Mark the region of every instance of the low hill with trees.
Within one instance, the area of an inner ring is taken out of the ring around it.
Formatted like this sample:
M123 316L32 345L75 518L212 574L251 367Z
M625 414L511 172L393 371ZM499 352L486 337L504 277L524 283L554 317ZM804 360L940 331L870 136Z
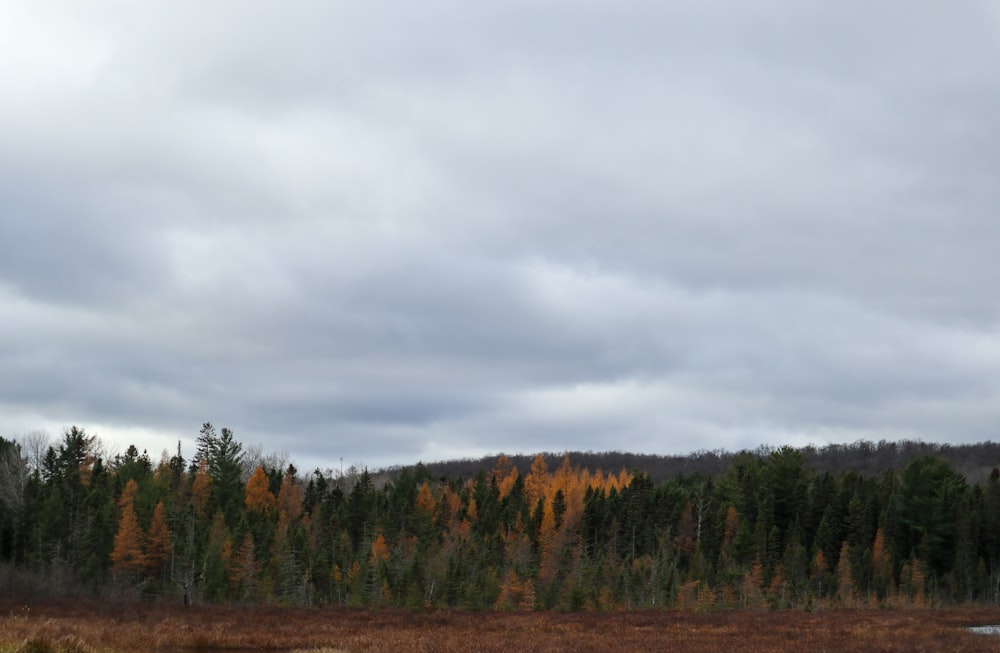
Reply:
M851 471L866 476L878 476L893 470L900 470L916 458L929 455L943 458L971 481L979 482L987 478L994 467L1000 466L1000 443L988 442L954 445L929 443L911 440L870 442L864 440L848 444L829 444L822 447L809 446L799 449L805 466L812 471L839 474ZM776 450L772 447L762 447L752 451L730 452L722 450L700 450L684 455L638 454L618 451L602 452L542 452L548 465L556 467L567 454L574 464L591 471L625 469L643 471L657 484L674 477L695 474L715 476L724 472L736 458L749 455L765 458ZM475 459L464 459L420 464L434 476L456 476L470 479L480 470L487 471L495 467L501 455L509 459L522 475L527 472L536 454L497 454Z

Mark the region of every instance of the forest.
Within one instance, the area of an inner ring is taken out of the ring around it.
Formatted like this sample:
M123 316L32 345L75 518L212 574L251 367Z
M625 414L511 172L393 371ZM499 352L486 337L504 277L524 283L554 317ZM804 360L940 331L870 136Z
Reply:
M1000 471L994 468L971 477L933 447L885 460L905 463L875 471L860 457L857 465L831 470L814 451L784 447L717 456L710 472L696 467L654 477L640 467L600 470L567 454L558 459L538 454L528 463L501 455L463 475L424 465L372 473L367 470L301 472L285 460L245 448L231 430L204 424L191 459L165 452L157 462L133 445L124 454L106 455L100 439L75 426L47 446L0 438L0 593L10 597L99 596L199 604L329 606L522 610L715 609L986 605L1000 603Z

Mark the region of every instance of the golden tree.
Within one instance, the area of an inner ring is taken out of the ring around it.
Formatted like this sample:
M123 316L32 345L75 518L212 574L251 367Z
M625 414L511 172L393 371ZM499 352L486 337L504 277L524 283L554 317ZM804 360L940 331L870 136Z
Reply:
M116 576L132 577L138 574L146 567L147 561L144 549L144 534L134 510L134 499L137 492L137 485L134 479L128 481L119 501L121 515L113 549L111 554L112 568Z
M822 597L824 594L829 592L829 584L827 580L829 573L829 569L827 561L822 549L817 549L812 561L812 577L818 597Z
M765 583L763 564L758 559L744 575L741 589L742 601L743 607L761 607L763 604L763 591Z
M425 481L421 486L420 490L416 499L416 509L421 512L429 516L433 515L436 505L428 483Z
M496 608L515 610L529 610L535 607L536 595L533 581L529 578L523 579L512 569L508 569L501 587L496 603Z
M256 596L261 568L256 559L254 543L251 534L245 532L241 545L231 557L230 576L237 588L238 594L243 600L253 600Z
M208 504L211 493L212 480L208 472L207 462L202 460L196 473L192 486L192 495L191 499L198 516L203 518L206 516Z
M853 604L855 596L855 587L851 571L850 554L850 545L845 541L842 545L837 566L837 591L838 597L843 604L849 607Z
M720 554L720 560L724 563L729 562L734 553L734 541L740 529L741 521L735 506L729 505L725 515L723 536Z
M548 468L543 455L538 453L533 461L528 474L525 478L525 495L529 506L533 509L540 498L546 497L550 479Z
M301 489L290 470L284 474L277 498L277 505L280 513L289 524L295 524L301 517L303 513L302 498Z
M501 454L495 467L492 474L496 481L499 489L501 498L506 497L515 483L518 477L518 472L512 461L505 455Z
M380 531L374 541L373 540L371 553L373 565L381 562L383 563L388 563L391 555L391 551L383 534Z
M268 513L274 510L277 505L277 499L270 490L270 484L268 476L262 467L258 466L253 474L247 483L245 493L245 504L248 509L261 513Z
M883 529L879 528L876 533L872 548L872 559L873 585L880 600L886 598L889 593L892 582L893 561L887 545Z
M164 504L160 500L154 509L147 540L146 559L148 569L151 573L160 574L164 571L165 564L172 547L172 537L166 515Z

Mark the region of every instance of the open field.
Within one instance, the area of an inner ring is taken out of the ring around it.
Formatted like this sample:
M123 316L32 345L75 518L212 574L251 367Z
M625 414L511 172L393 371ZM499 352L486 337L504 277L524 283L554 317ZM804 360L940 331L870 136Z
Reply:
M767 653L817 651L855 652L894 651L920 652L995 651L1000 647L1000 638L966 632L967 626L1000 623L1000 610L980 608L944 609L788 611L690 612L652 612L648 611L557 613L529 612L524 613L437 611L422 613L353 611L333 609L252 608L68 602L28 606L0 600L0 651L70 651L78 653L89 651L239 651L251 649L405 653L547 651L599 652L656 651Z

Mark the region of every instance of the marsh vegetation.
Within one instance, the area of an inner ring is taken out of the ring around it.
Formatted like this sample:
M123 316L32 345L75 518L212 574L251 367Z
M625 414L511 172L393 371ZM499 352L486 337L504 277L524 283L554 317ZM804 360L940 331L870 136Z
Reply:
M583 611L574 613L440 610L420 611L199 606L186 608L171 605L64 602L27 607L0 602L0 651L70 653L193 651L293 650L347 653L465 653L471 650L492 653L560 651L588 652L679 651L694 653L739 650L766 653L830 651L841 653L869 653L873 651L976 652L996 651L996 638L973 633L969 627L997 622L997 610L982 608L873 610L841 609L812 612L755 610L695 612L689 611Z

